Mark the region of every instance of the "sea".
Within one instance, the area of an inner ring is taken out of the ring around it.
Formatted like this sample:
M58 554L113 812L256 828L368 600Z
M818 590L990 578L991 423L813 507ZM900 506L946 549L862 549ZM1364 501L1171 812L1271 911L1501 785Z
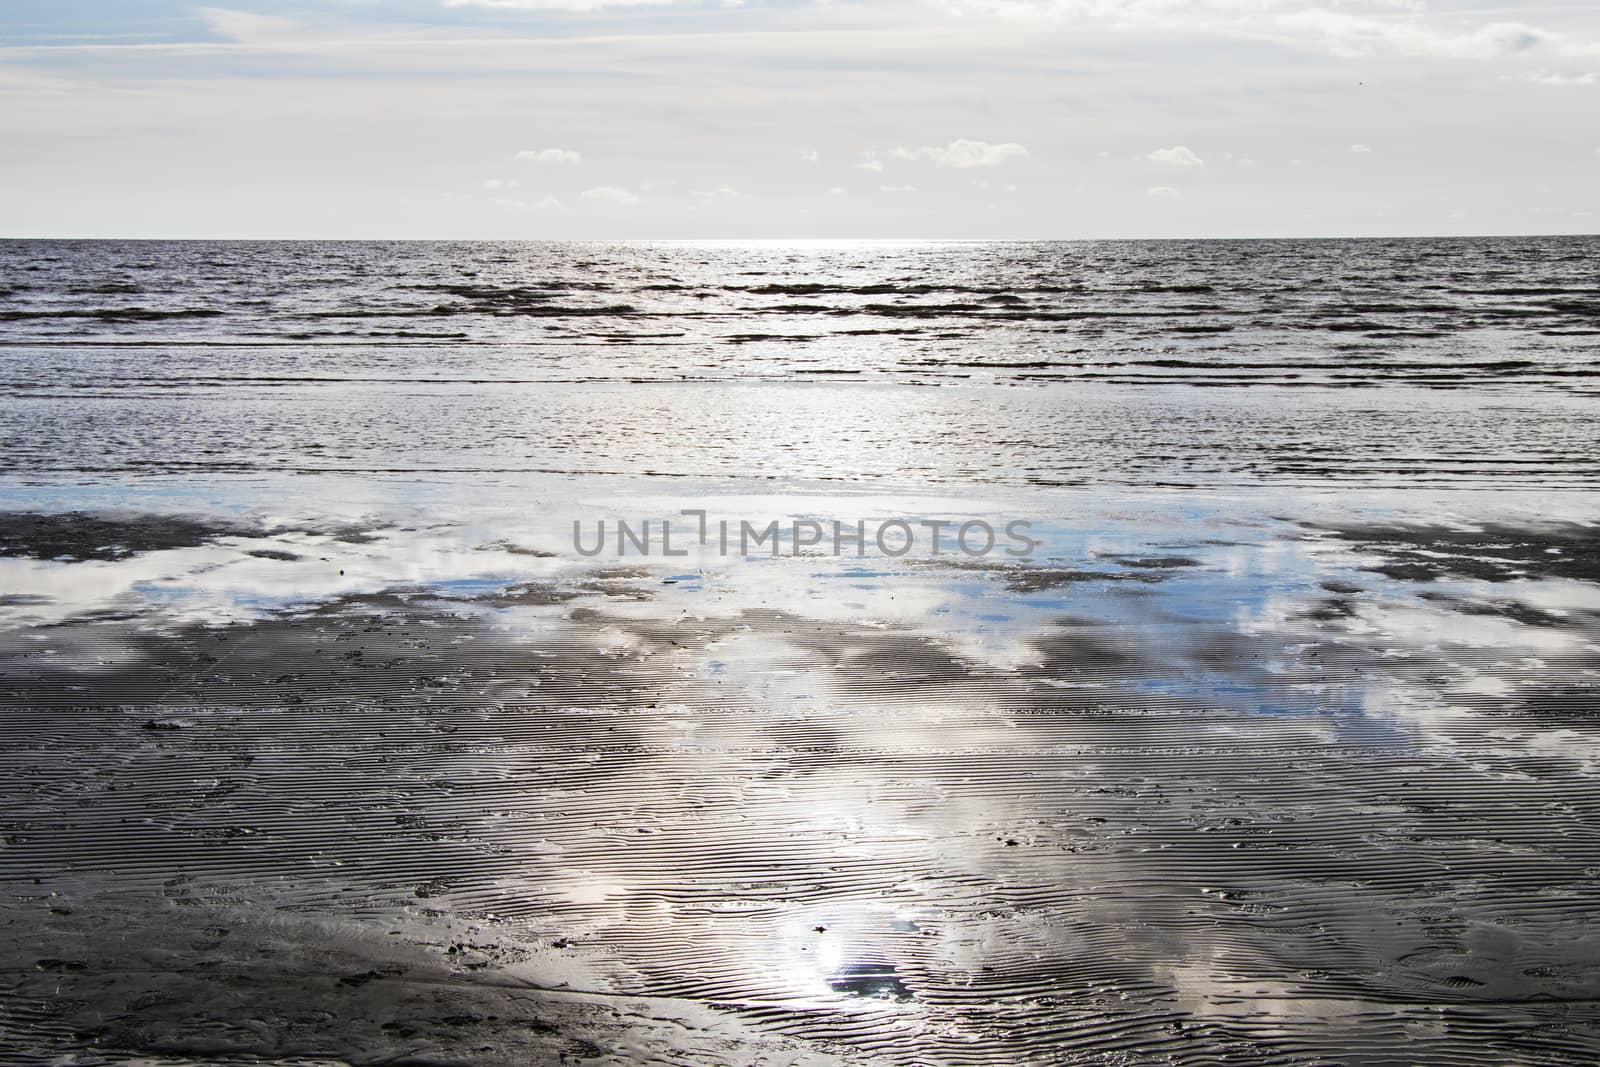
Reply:
M972 484L1498 486L1593 487L1597 467L1592 407L1600 372L1600 238L1038 243L652 244L100 242L0 242L0 346L5 356L2 472L9 480L93 480L169 474L519 472L765 479L810 478L913 487Z

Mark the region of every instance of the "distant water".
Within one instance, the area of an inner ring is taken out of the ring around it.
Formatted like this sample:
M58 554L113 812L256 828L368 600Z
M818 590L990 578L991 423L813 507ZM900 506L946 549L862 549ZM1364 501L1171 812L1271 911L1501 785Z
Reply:
M48 481L122 478L131 473L248 473L253 471L598 473L865 481L895 484L1317 484L1593 487L1600 465L1592 403L1600 388L1600 237L1326 241L854 244L0 242L0 473Z

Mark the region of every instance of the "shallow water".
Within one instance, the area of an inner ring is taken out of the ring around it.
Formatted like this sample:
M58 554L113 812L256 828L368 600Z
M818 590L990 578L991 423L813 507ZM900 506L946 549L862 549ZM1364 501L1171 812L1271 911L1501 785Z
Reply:
M1599 1054L1600 744L1595 734L1600 598L1591 407L1577 376L1462 371L1458 389L1385 372L1361 390L1342 389L1334 336L1266 303L1363 302L1387 271L1453 311L1385 311L1399 322L1449 321L1449 338L1364 338L1390 361L1477 350L1570 369L1593 357L1582 324L1590 243L1512 241L807 249L9 245L4 254L48 276L5 307L73 309L111 298L71 279L122 278L129 307L221 309L220 316L14 316L7 321L6 463L0 533L0 848L3 1058L17 1063L1592 1063ZM1036 310L1256 301L1228 335L1177 333L1132 314L1094 327L1104 351L1191 350L1207 361L1293 361L1311 385L1029 381L1010 371L936 382L901 361L1041 349L1058 320L940 310L872 341L734 342L727 331L770 326L751 301L975 303L1001 287ZM686 507L720 520L1024 520L1038 547L1026 556L779 547L746 557L686 538L684 556L575 549L572 523L681 519ZM562 278L561 307L648 301L691 340L658 356L615 344L532 346L552 325L526 278ZM415 308L448 299L472 343L423 349L285 340L318 309ZM792 362L798 350L860 360L863 381L811 383ZM691 352L735 384L679 381Z

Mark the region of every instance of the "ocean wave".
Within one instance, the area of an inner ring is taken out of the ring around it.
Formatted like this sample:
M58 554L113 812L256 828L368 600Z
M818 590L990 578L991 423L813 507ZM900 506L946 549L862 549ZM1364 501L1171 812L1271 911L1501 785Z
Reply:
M150 322L175 319L208 318L220 318L225 312L212 308L151 309L140 307L120 308L4 309L0 309L0 321L16 321L66 319L94 319L113 322Z

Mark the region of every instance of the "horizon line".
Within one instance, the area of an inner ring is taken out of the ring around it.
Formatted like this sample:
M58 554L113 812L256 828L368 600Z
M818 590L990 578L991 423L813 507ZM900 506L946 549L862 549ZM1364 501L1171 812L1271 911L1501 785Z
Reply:
M480 243L553 244L980 244L1056 244L1114 242L1183 242L1452 240L1583 238L1600 238L1600 231L1564 231L1558 232L1463 233L1321 234L1171 236L983 237L803 236L741 237L557 237L445 236L413 237L389 236L208 236L16 235L0 234L0 242L148 242L153 243L210 242L254 243Z

